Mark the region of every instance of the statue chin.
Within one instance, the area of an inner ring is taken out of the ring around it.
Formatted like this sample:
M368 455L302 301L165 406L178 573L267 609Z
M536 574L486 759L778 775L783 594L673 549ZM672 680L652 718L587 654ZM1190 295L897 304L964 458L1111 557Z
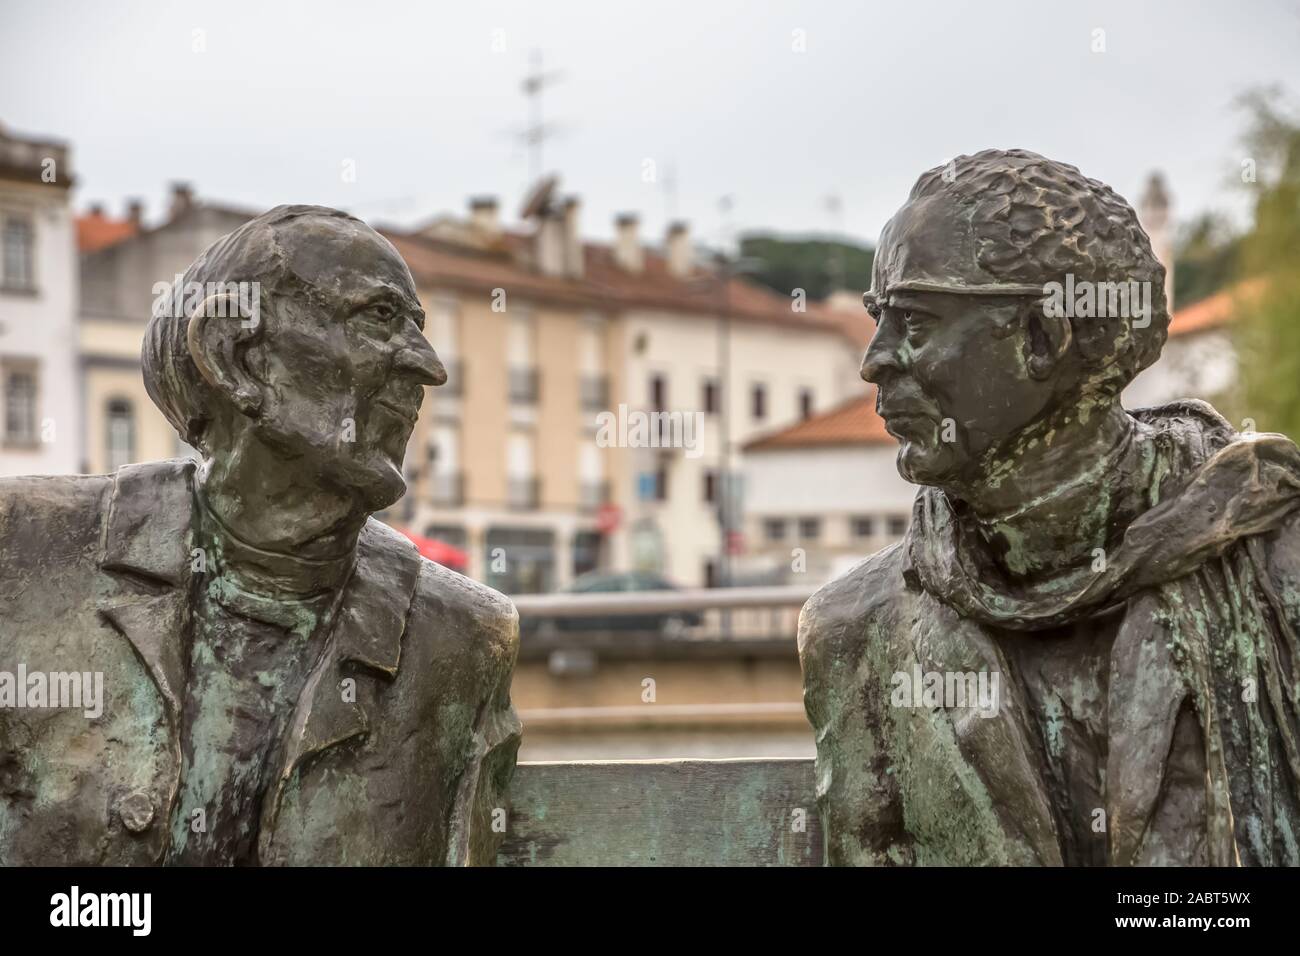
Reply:
M952 454L947 447L928 447L906 440L900 448L896 460L897 469L902 477L914 484L939 487L943 487L950 483L956 472Z
M368 513L372 514L387 508L400 500L407 490L407 486L400 468L393 465L389 462L383 460L371 473L371 480L357 488Z

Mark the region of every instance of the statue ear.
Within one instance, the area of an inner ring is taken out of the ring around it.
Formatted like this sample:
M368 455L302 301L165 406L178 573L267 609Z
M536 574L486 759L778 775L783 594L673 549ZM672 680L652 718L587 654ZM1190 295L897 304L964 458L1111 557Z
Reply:
M192 359L206 381L227 395L244 414L255 417L262 405L262 383L251 374L244 361L244 351L260 331L259 316L248 318L242 315L239 296L230 292L219 292L207 297L190 317L187 328L187 344Z
M1030 374L1035 380L1044 380L1051 375L1070 347L1073 337L1070 320L1064 316L1051 315L1041 302L1033 302L1025 307L1024 315L1027 331L1026 346L1026 364Z

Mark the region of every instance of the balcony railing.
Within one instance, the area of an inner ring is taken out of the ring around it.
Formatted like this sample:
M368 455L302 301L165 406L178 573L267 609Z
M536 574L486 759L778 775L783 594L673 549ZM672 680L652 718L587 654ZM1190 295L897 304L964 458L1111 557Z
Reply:
M432 504L439 507L453 508L462 506L464 502L464 472L456 472L435 472L430 475L430 496Z
M583 375L580 381L580 394L581 406L584 411L601 411L609 408L609 383L608 376L602 375Z
M540 479L536 477L527 477L515 478L508 478L507 498L509 507L516 510L534 510L539 507L540 497Z
M509 371L509 400L514 403L533 404L538 401L539 391L539 374L536 368L513 367Z
M580 496L580 506L582 510L589 512L595 511L608 502L610 497L610 483L606 481L584 481L580 486L579 492Z

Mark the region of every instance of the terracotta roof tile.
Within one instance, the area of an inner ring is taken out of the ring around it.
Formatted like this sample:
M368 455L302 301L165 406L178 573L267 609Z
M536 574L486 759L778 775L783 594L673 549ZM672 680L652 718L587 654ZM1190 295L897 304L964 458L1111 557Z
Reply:
M832 409L784 429L747 443L744 447L746 451L761 451L824 446L887 445L896 444L896 440L885 430L884 422L875 412L875 391L872 387L868 393L851 399Z
M100 212L93 212L76 218L77 244L79 252L86 253L97 251L115 244L136 234L138 230L137 225L129 219L113 219Z
M412 234L385 231L412 271L418 285L487 291L498 287L531 299L595 308L653 308L680 312L720 314L724 301L723 287L710 272L701 270L686 280L670 275L664 257L647 250L642 273L631 273L617 265L611 247L584 243L584 276L580 279L546 276L527 267L518 258L527 249L528 236L505 233L495 249L475 249ZM725 289L726 306L734 320L774 323L840 333L856 343L859 338L845 314L811 302L805 312L795 312L788 297L741 278L731 278Z
M1223 290L1176 311L1171 318L1169 333L1170 337L1195 333L1219 327L1235 319L1243 300L1251 300L1258 297L1262 291L1263 285L1262 279L1256 278L1239 282Z

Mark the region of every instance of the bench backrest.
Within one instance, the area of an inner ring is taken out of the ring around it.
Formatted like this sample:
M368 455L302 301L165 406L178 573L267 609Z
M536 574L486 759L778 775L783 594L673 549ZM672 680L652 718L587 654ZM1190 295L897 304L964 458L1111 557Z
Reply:
M496 861L502 866L667 865L765 866L770 865L821 866L824 842L814 800L813 761L804 759L727 759L522 763L517 767L510 788L511 805L508 834Z

